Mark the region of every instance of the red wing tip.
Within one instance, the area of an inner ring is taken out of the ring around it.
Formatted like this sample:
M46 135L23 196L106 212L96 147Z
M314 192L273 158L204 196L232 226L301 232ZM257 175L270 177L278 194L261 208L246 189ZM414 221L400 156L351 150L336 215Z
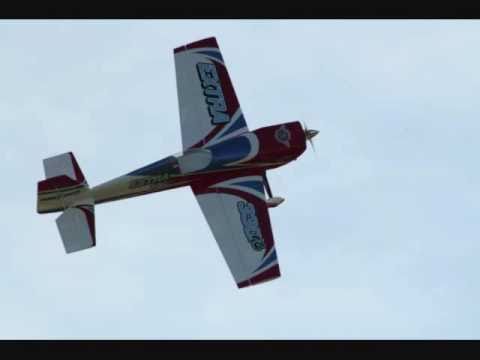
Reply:
M186 46L179 46L181 47L174 48L174 53L178 53L187 49Z
M251 286L258 285L264 283L269 282L276 279L280 278L281 275L279 275L270 278L258 281L251 281L247 280L236 284L239 289Z
M242 288L267 282L278 278L281 276L280 270L278 264L276 264L276 265L266 270L266 271L247 280L246 280L236 284L238 288Z
M239 283L237 283L237 286L238 288L242 288L246 287L250 285L250 283L247 279L246 281L243 281Z
M208 37L182 46L175 48L174 49L174 53L178 53L184 51L188 49L192 49L205 47L209 47L218 48L218 44L215 37Z

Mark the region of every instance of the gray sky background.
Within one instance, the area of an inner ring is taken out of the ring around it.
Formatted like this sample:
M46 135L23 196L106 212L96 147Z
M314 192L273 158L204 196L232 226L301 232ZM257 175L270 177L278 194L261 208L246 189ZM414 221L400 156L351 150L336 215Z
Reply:
M235 339L371 339L480 338L479 185L478 155L480 72L480 21L84 21L1 21L0 94L0 158L2 163L0 280L0 338L92 339ZM44 178L41 159L72 150L91 186L182 150L172 48L209 36L216 35L250 129L299 119L322 132L316 139L317 157L310 148L298 161L268 173L274 194L287 198L285 204L270 211L282 274L279 280L238 291L191 190L187 188L96 206L97 248L66 256L54 220L60 214L36 214L36 182Z

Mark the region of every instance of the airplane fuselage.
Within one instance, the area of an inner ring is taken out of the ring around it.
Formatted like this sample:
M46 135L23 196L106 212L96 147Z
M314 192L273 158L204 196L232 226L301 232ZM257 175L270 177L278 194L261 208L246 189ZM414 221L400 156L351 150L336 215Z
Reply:
M202 182L206 177L210 177L216 173L250 171L257 168L259 174L269 169L282 166L295 159L305 151L306 145L306 136L300 122L291 122L258 129L212 143L200 144L185 151L178 155L172 155L131 172L91 188L85 187L79 183L71 186L62 186L63 190L58 192L54 190L43 192L39 195L37 212L42 213L48 213L62 211L76 202L81 202L88 198L93 199L94 204L99 204L190 185L196 182Z
M179 155L172 155L92 188L91 192L96 204L128 198L190 185L194 182L201 181L205 175L209 176L213 173L231 171L240 172L245 169L257 168L261 171L278 167L284 165L300 156L305 151L306 143L305 134L299 122L293 122L258 129L223 141L200 148L192 148Z

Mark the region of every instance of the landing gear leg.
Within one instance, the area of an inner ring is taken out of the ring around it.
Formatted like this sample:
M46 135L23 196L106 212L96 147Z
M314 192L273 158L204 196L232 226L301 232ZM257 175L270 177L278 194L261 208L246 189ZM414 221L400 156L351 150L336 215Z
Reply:
M266 171L263 175L263 182L265 186L266 191L269 198L266 201L268 207L271 208L276 207L286 200L280 197L273 197L270 186L267 179L266 175Z
M271 198L273 197L272 194L271 189L266 176L266 172L264 172L263 176L263 180L267 193L270 199Z

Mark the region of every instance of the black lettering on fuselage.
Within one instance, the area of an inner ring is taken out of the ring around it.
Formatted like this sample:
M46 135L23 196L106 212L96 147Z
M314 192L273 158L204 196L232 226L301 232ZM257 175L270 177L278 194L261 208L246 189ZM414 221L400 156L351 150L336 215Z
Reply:
M133 189L141 187L157 185L158 184L165 182L170 179L170 175L168 174L163 174L154 177L150 177L142 179L138 179L130 181L128 187L129 189Z

